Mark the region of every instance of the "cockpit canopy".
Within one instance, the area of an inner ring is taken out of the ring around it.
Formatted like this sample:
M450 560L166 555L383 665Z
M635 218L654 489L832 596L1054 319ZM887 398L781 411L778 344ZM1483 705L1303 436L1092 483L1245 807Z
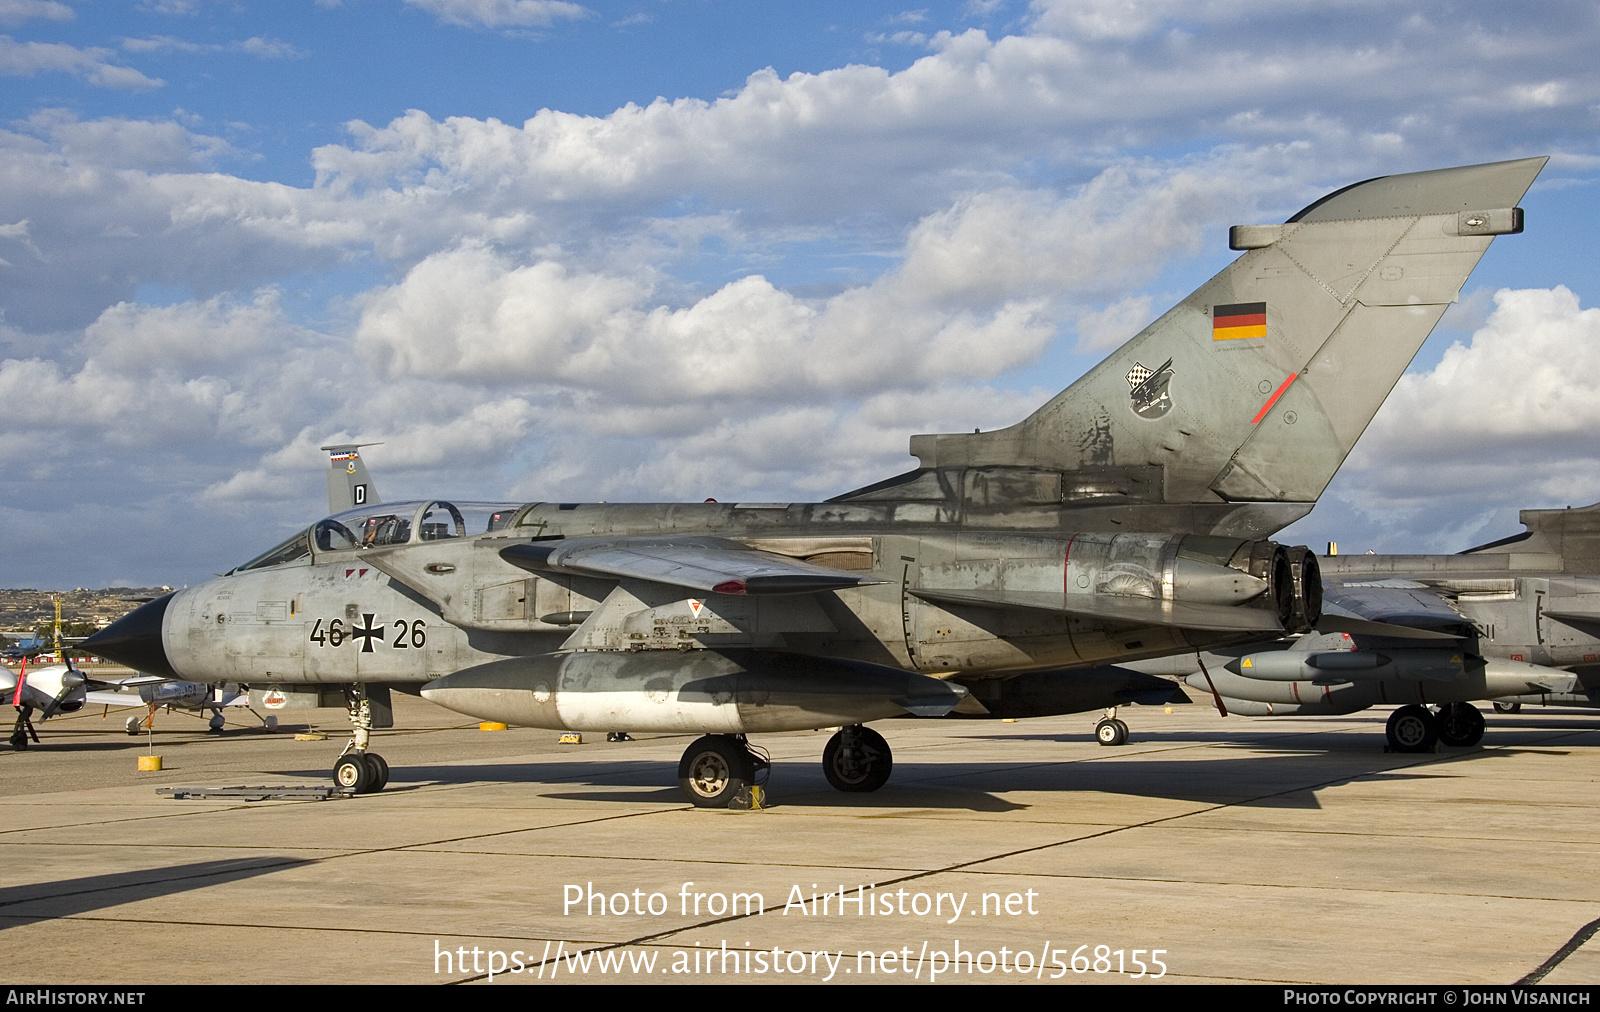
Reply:
M437 500L365 505L329 516L230 572L234 573L275 567L310 558L316 553L355 551L411 543L483 536L506 528L523 504L469 502L461 503Z

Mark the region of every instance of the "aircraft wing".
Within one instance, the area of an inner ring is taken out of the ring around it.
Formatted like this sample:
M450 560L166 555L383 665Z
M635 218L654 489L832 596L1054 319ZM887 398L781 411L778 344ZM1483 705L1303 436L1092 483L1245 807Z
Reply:
M147 705L139 695L106 690L101 691L90 691L85 693L85 704L92 706L127 707L143 707Z
M1584 594L1578 596L1554 598L1549 599L1543 609L1543 615L1591 633L1600 630L1600 607L1595 606L1594 595Z
M1285 631L1274 615L1261 609L1216 605L1189 604L1138 597L1103 594L1083 594L1065 595L1061 593L996 590L913 588L910 593L926 600L995 608L1027 609L1071 614L1138 625L1158 625L1197 630L1235 632L1261 632L1280 635Z
M91 678L89 682L97 687L109 687L114 690L152 684L157 684L172 681L171 677L158 675L138 675L132 677L116 679L103 679Z
M1374 580L1325 583L1322 617L1317 624L1317 631L1420 640L1458 640L1471 635L1471 623L1453 608L1441 594L1421 583L1400 579Z
M671 585L705 593L732 594L810 594L884 582L870 577L810 564L722 539L698 537L625 537L617 538L571 538L509 546L499 553L508 563L533 572L555 572L606 578L626 578Z

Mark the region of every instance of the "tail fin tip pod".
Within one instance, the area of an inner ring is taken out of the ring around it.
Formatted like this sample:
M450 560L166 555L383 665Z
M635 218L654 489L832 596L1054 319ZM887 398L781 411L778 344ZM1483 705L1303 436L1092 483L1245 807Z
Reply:
M1303 503L1302 516L1318 498L1495 236L1522 231L1521 199L1548 159L1542 157L1374 178L1330 193L1279 225L1234 226L1229 245L1243 252L1234 262L1023 421L991 432L912 436L911 451L921 462L917 470L838 498L922 498L920 486L959 490L978 482L993 503L1072 502L1077 492L1109 487L1131 504ZM1261 517L1294 518L1279 508L1259 510Z
M344 443L320 447L329 453L330 468L327 479L330 515L359 506L378 503L380 499L359 453L360 448L382 444L378 443L350 444Z

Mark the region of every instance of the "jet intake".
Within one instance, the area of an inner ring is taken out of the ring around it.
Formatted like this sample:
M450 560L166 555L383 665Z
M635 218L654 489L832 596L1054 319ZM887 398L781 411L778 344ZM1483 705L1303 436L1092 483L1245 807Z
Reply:
M737 734L811 729L907 715L942 716L955 708L968 693L961 685L897 669L863 662L751 650L696 650L683 653L658 651L565 653L512 658L467 668L425 684L421 694L430 701L481 719L559 730Z

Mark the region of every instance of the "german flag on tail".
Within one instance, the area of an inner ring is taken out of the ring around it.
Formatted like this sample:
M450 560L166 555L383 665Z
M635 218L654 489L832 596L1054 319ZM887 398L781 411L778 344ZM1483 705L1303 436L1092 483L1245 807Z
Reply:
M1221 305L1213 307L1213 339L1218 341L1266 337L1266 302L1243 304Z

